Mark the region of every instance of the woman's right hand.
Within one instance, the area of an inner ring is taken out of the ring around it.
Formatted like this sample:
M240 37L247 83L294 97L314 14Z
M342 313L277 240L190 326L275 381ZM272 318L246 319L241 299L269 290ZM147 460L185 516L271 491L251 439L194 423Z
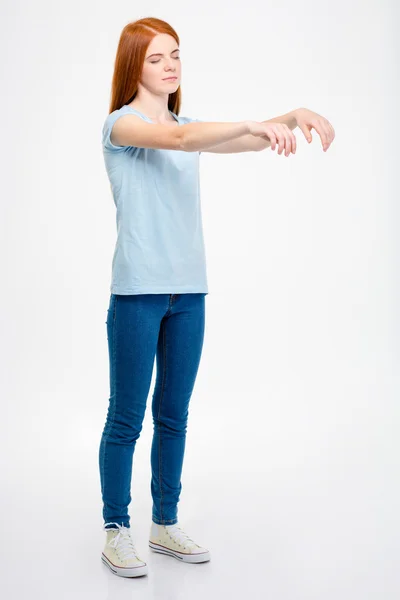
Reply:
M278 154L282 154L283 150L285 150L285 156L288 157L291 152L295 155L296 149L296 139L291 129L284 123L268 123L264 122L248 121L249 133L257 137L261 137L270 141L271 149L274 150L278 144Z

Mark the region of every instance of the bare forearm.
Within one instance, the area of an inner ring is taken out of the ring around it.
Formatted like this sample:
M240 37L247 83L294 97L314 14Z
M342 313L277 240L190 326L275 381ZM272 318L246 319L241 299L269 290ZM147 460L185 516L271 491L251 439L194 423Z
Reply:
M271 119L266 120L260 122L266 123L271 122L282 123L286 124L288 128L292 130L297 126L296 113L296 109L285 114Z
M220 144L215 147L215 151L221 153L236 153L243 152L260 151L271 146L270 140L247 133L238 138L239 139L232 140L224 144ZM268 120L262 121L264 123L271 122L284 123L292 130L297 126L296 113L298 109L296 109L285 114Z
M296 128L297 124L296 115L296 109L285 114L269 119L260 122L267 123L282 123L286 124L288 128L292 130ZM254 150L257 151L270 147L271 143L270 141L262 138L251 136L253 139L250 143L254 146Z
M249 125L247 121L239 122L191 122L183 125L176 129L180 135L180 145L181 149L188 152L201 151L225 142L236 139L248 134L249 130Z

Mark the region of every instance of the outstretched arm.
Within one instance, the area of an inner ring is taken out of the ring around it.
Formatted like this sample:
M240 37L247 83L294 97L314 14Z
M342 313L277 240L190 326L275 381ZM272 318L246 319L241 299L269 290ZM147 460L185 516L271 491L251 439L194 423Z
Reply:
M283 115L267 120L260 123L274 123L286 125L288 129L293 130L298 126L309 144L312 140L311 130L314 129L320 137L322 146L324 153L329 148L335 137L335 130L329 121L321 115L304 107L300 107ZM236 138L203 150L205 152L226 153L230 153L254 151L259 151L271 146L271 141L261 136L250 134L245 134Z
M271 146L271 141L263 138L254 136L251 134L245 134L235 139L230 140L202 150L202 152L223 153L234 153L256 151L260 151ZM296 115L297 109L296 109L283 115L267 120L260 122L267 123L285 123L292 131L297 125Z

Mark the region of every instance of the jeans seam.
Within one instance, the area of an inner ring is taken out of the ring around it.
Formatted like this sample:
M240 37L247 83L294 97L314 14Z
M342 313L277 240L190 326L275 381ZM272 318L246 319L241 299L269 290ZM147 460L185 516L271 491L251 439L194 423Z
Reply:
M162 401L164 392L164 387L166 375L166 354L165 331L165 322L162 325L162 338L163 360L163 373L158 414L159 428L159 474L160 496L160 510L161 520L163 520L163 503L162 480L162 462L161 458L162 454L162 424L160 420L161 408Z
M113 319L113 353L112 357L113 363L114 385L115 399L114 405L114 409L110 426L110 431L114 423L116 410L117 398L117 394L116 361L116 314L117 296L115 296L114 306Z
M115 395L114 410L110 419L108 430L106 431L104 439L104 446L103 450L104 454L103 467L103 480L105 483L105 467L107 455L106 450L106 445L114 422L116 410L117 395L116 374L116 348L115 350L116 342L116 310L117 296L115 296L114 301L114 308L112 316L112 323L113 327L112 334L112 372L114 376L114 391Z

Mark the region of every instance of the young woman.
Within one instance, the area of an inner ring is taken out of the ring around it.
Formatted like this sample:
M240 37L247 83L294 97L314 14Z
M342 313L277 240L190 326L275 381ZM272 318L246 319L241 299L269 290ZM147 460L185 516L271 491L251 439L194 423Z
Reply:
M131 536L128 510L134 449L141 430L156 356L157 374L152 403L154 430L151 452L151 492L153 501L149 545L153 550L188 562L197 563L211 560L209 551L192 540L178 524L177 507L182 486L181 479L189 405L201 357L205 326L205 299L208 289L199 189L199 156L202 152L229 153L261 150L270 147L287 156L296 151L296 140L292 130L298 125L309 140L311 127L316 127L326 151L334 137L333 129L326 119L306 109L298 109L269 121L205 122L179 115L181 100L181 63L178 35L168 23L154 18L145 18L126 25L121 34L114 69L110 109L103 128L103 148L105 164L117 212L117 240L112 263L111 291L107 319L107 332L110 372L110 395L107 417L100 443L99 459L104 525L107 535L102 560L116 575L131 577L147 574L147 565L138 555Z

